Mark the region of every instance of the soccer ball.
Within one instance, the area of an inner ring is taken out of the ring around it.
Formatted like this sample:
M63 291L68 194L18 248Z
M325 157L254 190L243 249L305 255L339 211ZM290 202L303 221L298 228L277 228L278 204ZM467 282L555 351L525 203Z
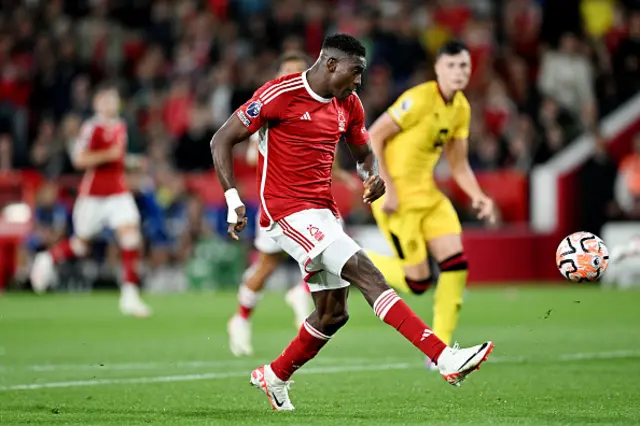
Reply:
M609 253L607 248L602 240L594 234L589 232L575 232L562 240L557 249L556 254L556 264L561 274L570 280L576 282L593 281L599 279L606 270L609 263Z

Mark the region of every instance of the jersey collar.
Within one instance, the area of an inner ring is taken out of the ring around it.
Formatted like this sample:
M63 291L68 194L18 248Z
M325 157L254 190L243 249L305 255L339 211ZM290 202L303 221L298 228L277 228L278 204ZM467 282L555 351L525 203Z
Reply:
M307 72L308 71L306 71L302 73L302 78L304 86L310 96L315 100L319 102L326 103L332 102L331 101L331 99L324 98L319 95L312 90L309 84L306 76Z
M439 94L445 105L449 105L453 104L454 99L457 93L458 92L454 93L454 94L450 100L447 100L447 99L444 95L439 84L436 82L437 89Z

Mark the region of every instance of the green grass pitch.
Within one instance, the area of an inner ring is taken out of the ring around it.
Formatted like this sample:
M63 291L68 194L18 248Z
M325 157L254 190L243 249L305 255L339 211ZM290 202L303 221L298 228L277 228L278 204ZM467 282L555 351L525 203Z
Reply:
M425 371L421 354L393 330L377 319L356 290L350 296L351 321L316 358L295 375L291 393L296 412L273 412L263 394L248 385L249 371L277 355L294 335L293 318L279 293L268 293L254 316L254 358L234 359L227 350L226 321L236 308L235 293L198 293L148 296L155 315L146 321L119 316L116 294L3 295L0 299L0 425L40 424L44 425L161 424L223 424L372 425L417 424L442 425L467 424L539 425L640 424L640 292L614 292L586 286L540 287L469 288L456 338L464 346L491 339L497 346L489 361L459 388L450 387L438 374ZM412 307L430 323L431 297L405 297Z

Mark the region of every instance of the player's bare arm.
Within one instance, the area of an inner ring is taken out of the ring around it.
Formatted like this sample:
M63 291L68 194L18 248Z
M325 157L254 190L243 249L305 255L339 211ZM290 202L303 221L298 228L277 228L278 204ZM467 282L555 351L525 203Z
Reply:
M379 173L386 185L386 195L383 201L382 209L388 214L393 214L398 208L398 201L394 183L387 169L384 152L387 142L401 131L400 126L393 120L389 114L384 112L373 124L369 130L369 134L371 139L371 145L374 153L378 160Z
M240 239L236 235L243 230L247 222L246 213L246 209L239 196L236 189L236 184L233 166L233 154L232 152L234 145L246 140L251 136L251 132L244 126L234 114L224 124L214 135L210 143L214 166L217 176L225 192L225 196L229 209L227 221L229 222L228 231L229 235L236 240Z
M378 163L370 144L370 143L359 145L349 145L349 148L356 161L357 172L359 177L363 181L365 189L363 195L363 202L369 204L381 197L385 192L385 183L378 173Z
M472 199L472 206L478 213L478 218L489 221L489 223L495 223L496 218L493 201L484 193L480 187L468 161L468 139L454 139L445 145L444 152L451 169L452 176L461 189Z
M72 157L72 161L75 168L80 169L87 169L118 160L123 154L126 145L118 143L106 149L94 151L90 151L88 148L78 149Z

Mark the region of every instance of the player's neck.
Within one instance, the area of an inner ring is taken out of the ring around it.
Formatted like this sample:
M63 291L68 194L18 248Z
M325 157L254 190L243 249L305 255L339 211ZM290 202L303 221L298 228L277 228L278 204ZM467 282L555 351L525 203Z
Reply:
M329 99L333 97L330 89L327 83L323 82L323 78L322 73L316 66L312 66L306 73L307 81L311 90L322 98Z
M117 116L111 116L96 114L96 117L97 121L103 124L107 125L111 125L116 123L118 118Z
M453 90L448 90L442 86L438 81L437 83L437 87L440 94L445 103L451 103L457 91Z

